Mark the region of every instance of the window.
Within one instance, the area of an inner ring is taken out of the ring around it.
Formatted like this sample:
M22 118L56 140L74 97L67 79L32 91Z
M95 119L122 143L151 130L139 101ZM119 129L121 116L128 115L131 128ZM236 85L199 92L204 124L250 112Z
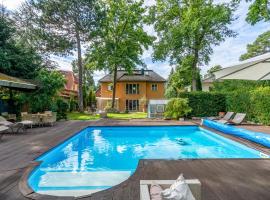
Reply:
M152 84L151 87L152 91L157 91L157 84Z
M139 100L126 100L126 110L131 111L138 111L139 109Z
M108 90L111 91L113 90L113 85L112 84L108 84Z
M126 84L126 94L139 94L139 84Z

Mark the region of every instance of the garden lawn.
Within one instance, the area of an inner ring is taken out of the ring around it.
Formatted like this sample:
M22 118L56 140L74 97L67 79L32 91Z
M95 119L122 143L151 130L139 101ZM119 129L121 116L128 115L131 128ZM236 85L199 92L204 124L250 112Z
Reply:
M99 115L92 115L83 113L75 112L70 112L72 113L67 113L67 116L68 120L95 120L100 119Z
M141 112L136 112L134 113L108 113L108 117L110 118L117 119L143 119L147 117L147 113Z
M147 113L141 112L137 112L133 113L108 113L108 118L115 119L143 119L147 117ZM100 119L99 115L94 115L82 113L76 112L72 112L67 114L68 120L95 120Z

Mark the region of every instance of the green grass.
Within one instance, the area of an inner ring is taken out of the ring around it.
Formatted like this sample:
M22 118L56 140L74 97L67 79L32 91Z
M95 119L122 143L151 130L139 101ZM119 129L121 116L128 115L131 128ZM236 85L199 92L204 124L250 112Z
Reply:
M67 113L67 116L68 120L96 120L100 118L99 115L92 115L83 113L75 112L70 112L72 113Z
M147 113L141 112L137 112L133 113L108 113L108 118L115 119L143 119L147 117ZM99 115L92 115L83 113L75 112L70 112L72 113L68 113L67 116L69 120L95 120L100 119Z
M108 117L110 118L117 119L143 119L147 117L147 113L141 112L136 112L134 113L108 113Z

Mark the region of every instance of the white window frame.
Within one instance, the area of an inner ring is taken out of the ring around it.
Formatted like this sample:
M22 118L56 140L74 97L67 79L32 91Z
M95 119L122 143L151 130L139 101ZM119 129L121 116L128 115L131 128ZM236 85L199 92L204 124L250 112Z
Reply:
M151 84L151 91L159 91L158 90L158 84L154 83L155 84ZM153 87L153 86L155 86L157 87ZM154 90L153 88L154 88L156 89Z
M108 91L112 91L113 89L113 85L112 84L108 84L107 89Z

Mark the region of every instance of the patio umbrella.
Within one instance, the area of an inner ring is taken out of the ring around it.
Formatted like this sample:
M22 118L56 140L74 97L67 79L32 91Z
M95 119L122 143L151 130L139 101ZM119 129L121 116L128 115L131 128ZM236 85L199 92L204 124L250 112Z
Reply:
M243 61L229 67L220 70L214 73L216 81L217 80L252 80L256 81L263 80L270 80L270 53L267 53L260 56L254 57L254 58Z

